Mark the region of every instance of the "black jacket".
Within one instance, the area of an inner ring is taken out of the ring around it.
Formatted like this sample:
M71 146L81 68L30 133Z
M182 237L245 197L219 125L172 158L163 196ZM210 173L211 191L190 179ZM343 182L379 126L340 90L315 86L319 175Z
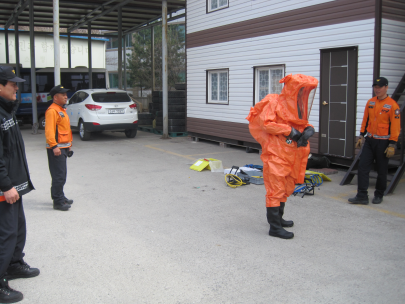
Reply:
M18 192L20 196L25 194L34 189L30 178L23 139L15 116L15 113L18 107L18 103L7 101L4 98L0 97L0 196L4 195L3 191L8 191L14 187Z

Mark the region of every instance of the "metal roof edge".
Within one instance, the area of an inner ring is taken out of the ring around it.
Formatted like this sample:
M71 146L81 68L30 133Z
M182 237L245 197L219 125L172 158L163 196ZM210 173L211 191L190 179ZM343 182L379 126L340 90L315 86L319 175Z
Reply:
M110 40L107 38L99 38L91 37L91 40L108 41ZM53 36L53 33L51 32L35 32L35 34L37 34L41 33L41 34ZM87 36L71 36L71 38L82 39L83 39L87 40ZM29 33L29 31L19 29L18 31L20 32ZM66 37L69 35L60 34L60 37ZM5 31L5 29L1 27L0 26L0 31ZM8 31L16 31L13 29L8 29Z

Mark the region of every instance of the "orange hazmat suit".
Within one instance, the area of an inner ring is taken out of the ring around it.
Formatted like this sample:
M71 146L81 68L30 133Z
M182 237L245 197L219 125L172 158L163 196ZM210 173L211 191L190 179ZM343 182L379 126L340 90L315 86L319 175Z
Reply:
M298 74L294 75L290 74L279 81L284 84L281 94L269 94L253 107L251 109L247 118L251 135L261 144L262 150L261 158L263 162L263 176L266 189L266 207L276 207L280 206L280 202L286 202L287 198L294 192L295 184L303 183L310 149L309 143L305 146L297 147L297 142L292 140L288 137L292 131L292 127L302 133L306 127L311 126L308 122L309 115L318 82L314 77Z

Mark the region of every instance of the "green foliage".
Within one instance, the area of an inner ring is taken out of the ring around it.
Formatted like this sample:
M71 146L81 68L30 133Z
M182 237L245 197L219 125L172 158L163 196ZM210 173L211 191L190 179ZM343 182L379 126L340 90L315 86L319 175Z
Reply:
M132 87L142 87L145 89L152 89L152 51L151 36L152 30L149 28L137 32L132 35L133 46L133 50L132 54L128 54L127 67L127 72L129 76L128 84ZM173 88L175 83L184 82L185 68L185 28L183 24L168 25L167 43L168 51L168 82L169 88ZM154 26L154 59L155 67L154 71L155 77L155 90L161 89L162 85L162 26Z
M152 84L152 75L151 52L151 28L134 33L132 36L133 48L132 54L127 54L128 58L127 63L127 72L129 76L128 82L131 87L139 86L140 87L151 88Z

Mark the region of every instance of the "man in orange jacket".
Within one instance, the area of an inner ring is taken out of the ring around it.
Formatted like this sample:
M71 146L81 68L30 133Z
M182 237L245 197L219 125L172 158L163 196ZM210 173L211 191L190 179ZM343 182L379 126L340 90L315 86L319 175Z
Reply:
M373 204L380 204L383 200L383 196L387 186L388 161L395 153L395 148L400 131L400 110L398 104L391 98L387 95L388 85L388 80L383 77L378 77L373 84L373 88L375 96L368 101L366 105L360 132L360 137L356 144L356 148L360 148L364 144L360 157L358 172L358 189L357 194L354 198L350 198L349 202L353 204L368 204L369 173L375 160L378 174L375 188L374 197L372 201Z
M248 117L250 134L261 144L262 150L261 158L263 162L263 175L266 191L266 199L267 219L270 226L269 235L286 239L293 238L294 234L285 230L283 227L292 227L294 223L283 219L284 209L286 200L294 191L296 183L303 183L310 149L308 140L314 133L314 128L308 123L308 119L318 81L314 77L297 74L287 76L279 81L284 84L281 94L269 94L251 109Z
M67 157L71 156L73 152L71 149L73 137L70 125L70 121L65 109L65 106L67 102L67 91L70 91L59 85L51 89L50 94L53 99L53 103L47 110L45 114L45 134L49 168L52 179L51 194L53 201L53 208L57 210L66 211L70 208L73 201L66 198L64 194L63 188L66 182L67 174Z

